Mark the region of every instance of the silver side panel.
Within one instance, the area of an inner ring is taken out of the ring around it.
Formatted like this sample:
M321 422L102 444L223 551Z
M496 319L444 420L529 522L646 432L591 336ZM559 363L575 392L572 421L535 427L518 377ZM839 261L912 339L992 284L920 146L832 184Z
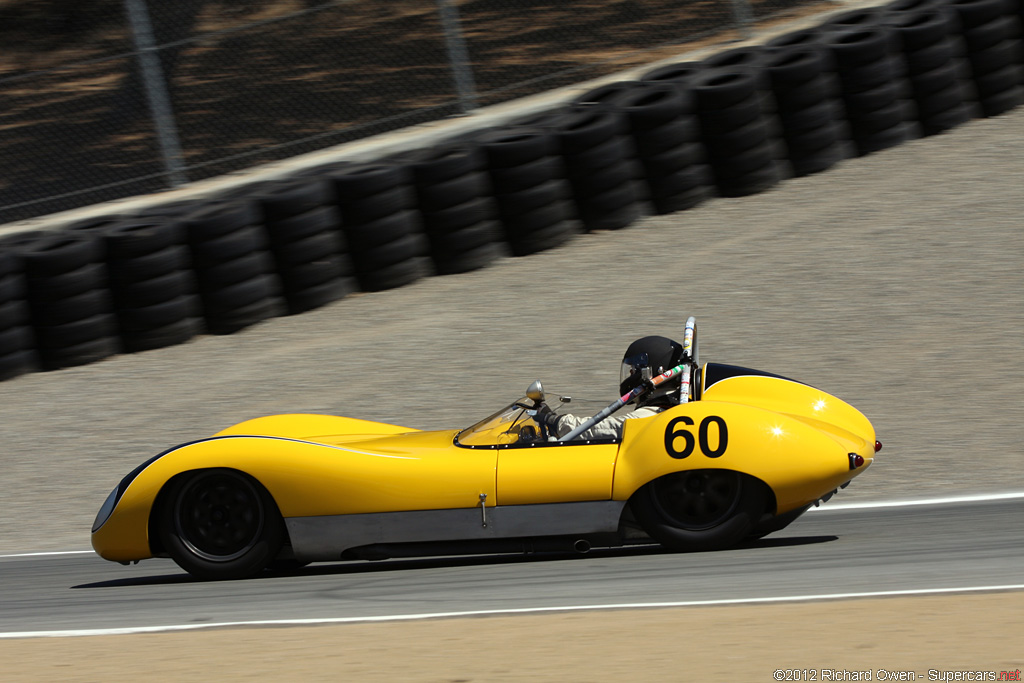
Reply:
M371 544L434 541L479 540L524 537L588 534L617 531L625 500L588 502L487 507L485 519L481 508L453 509L289 518L285 520L296 559L303 561L324 561L337 560L345 549Z

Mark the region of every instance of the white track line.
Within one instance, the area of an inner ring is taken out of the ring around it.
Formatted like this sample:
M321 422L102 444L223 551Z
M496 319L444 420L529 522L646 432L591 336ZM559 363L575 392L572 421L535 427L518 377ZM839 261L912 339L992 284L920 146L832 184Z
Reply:
M0 555L0 559L10 558L31 557L43 557L69 555L73 555L90 554L94 552L90 550L75 550L73 551L57 551L35 552L27 552L5 555Z
M975 586L846 593L692 601L566 606L446 612L380 616L242 621L197 624L48 631L33 631L0 633L0 639L51 637L101 636L190 631L215 628L309 626L408 621L449 618L576 612L607 610L694 607L737 605L772 604L891 597L1014 591L1024 590L1024 584Z
M895 501L882 501L842 504L833 504L829 503L817 508L812 507L809 511L831 511L921 506L926 505L939 505L1024 499L1024 492L1006 492L1008 493L967 495L953 497ZM12 554L0 555L0 559L31 557L41 557L86 554L92 554L92 550L74 550L68 551L25 552Z
M812 507L809 511L813 510L824 511L834 511L860 509L872 509L929 505L941 505L965 503L1024 499L1024 492L1009 492L997 494L983 494L927 499L914 499L898 501L880 501L859 503L837 504L826 503L816 509Z

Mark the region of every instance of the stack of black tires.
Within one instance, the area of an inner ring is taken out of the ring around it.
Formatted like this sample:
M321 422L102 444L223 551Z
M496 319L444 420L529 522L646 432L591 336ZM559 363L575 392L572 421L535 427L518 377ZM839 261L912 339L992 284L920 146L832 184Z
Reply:
M196 278L206 331L212 334L230 334L281 313L280 285L268 247L266 232L254 201L226 200L207 204L196 211L183 216L189 250Z
M549 131L539 127L508 127L482 134L476 141L485 156L488 176L505 240L514 256L524 256L563 245L580 231L568 181L555 137Z
M109 288L114 306L119 334L124 352L134 352L154 349L185 342L202 330L199 301L196 295L195 277L182 223L170 218L139 218L81 227L95 234L103 241Z
M360 287L365 291L385 290L409 284L430 273L427 242L415 208L415 197L406 167L396 164L366 163L343 166L329 174L334 194L342 219L342 227Z
M40 367L49 370L71 367L91 363L117 353L120 349L115 318L107 280L102 240L92 233L68 231L40 231L21 234L3 241L0 248L7 252L7 269L12 272L20 271L23 278L23 294ZM15 337L23 339L22 332L14 332ZM16 300L12 309L19 308Z
M437 273L443 275L466 272L487 266L503 254L501 232L492 198L484 155L478 147L468 144L450 144L418 150L397 160L408 164L422 226L429 243L429 253Z
M324 179L316 178L310 179L300 178L262 185L254 195L268 239L268 245L281 286L281 293L289 314L296 314L317 308L344 297L355 288L353 267L341 226L341 214L335 203L331 185Z
M0 382L34 370L37 362L28 311L24 299L25 287L24 280L19 261L12 255L0 250Z
M382 158L327 163L279 179L239 184L227 191L158 203L140 211L98 216L49 230L18 233L0 239L0 380L38 369L64 368L96 361L121 351L142 351L185 342L200 333L231 334L277 315L302 313L336 301L356 289L369 292L408 285L427 275L448 275L480 269L507 255L523 256L567 245L579 232L625 229L642 216L689 210L712 196L737 197L766 191L787 177L822 172L847 158L879 152L920 136L942 134L978 116L997 116L1024 103L1024 0L894 0L886 5L837 13L818 26L775 37L764 45L730 49L698 62L671 63L645 72L635 80L620 80L584 90L556 107Z

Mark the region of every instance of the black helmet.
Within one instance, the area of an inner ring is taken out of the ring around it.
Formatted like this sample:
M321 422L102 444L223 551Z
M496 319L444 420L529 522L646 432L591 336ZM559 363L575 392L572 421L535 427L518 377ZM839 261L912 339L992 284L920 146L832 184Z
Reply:
M635 340L627 349L623 358L620 376L620 395L624 395L631 391L644 381L679 365L683 356L683 346L677 342L661 336L649 336ZM665 397L681 387L680 378L674 378L662 384L653 392L642 399L641 404L663 403L667 401Z

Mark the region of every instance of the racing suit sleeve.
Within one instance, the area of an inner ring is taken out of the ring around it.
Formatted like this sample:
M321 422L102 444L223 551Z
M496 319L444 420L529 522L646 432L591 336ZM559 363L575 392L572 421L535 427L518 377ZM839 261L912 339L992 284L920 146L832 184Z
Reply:
M654 407L641 407L624 416L611 416L587 430L576 438L583 440L594 439L620 439L622 434L622 426L625 420L648 417L658 414L663 409ZM581 417L570 414L566 414L559 417L556 429L559 439L586 421L590 417Z

